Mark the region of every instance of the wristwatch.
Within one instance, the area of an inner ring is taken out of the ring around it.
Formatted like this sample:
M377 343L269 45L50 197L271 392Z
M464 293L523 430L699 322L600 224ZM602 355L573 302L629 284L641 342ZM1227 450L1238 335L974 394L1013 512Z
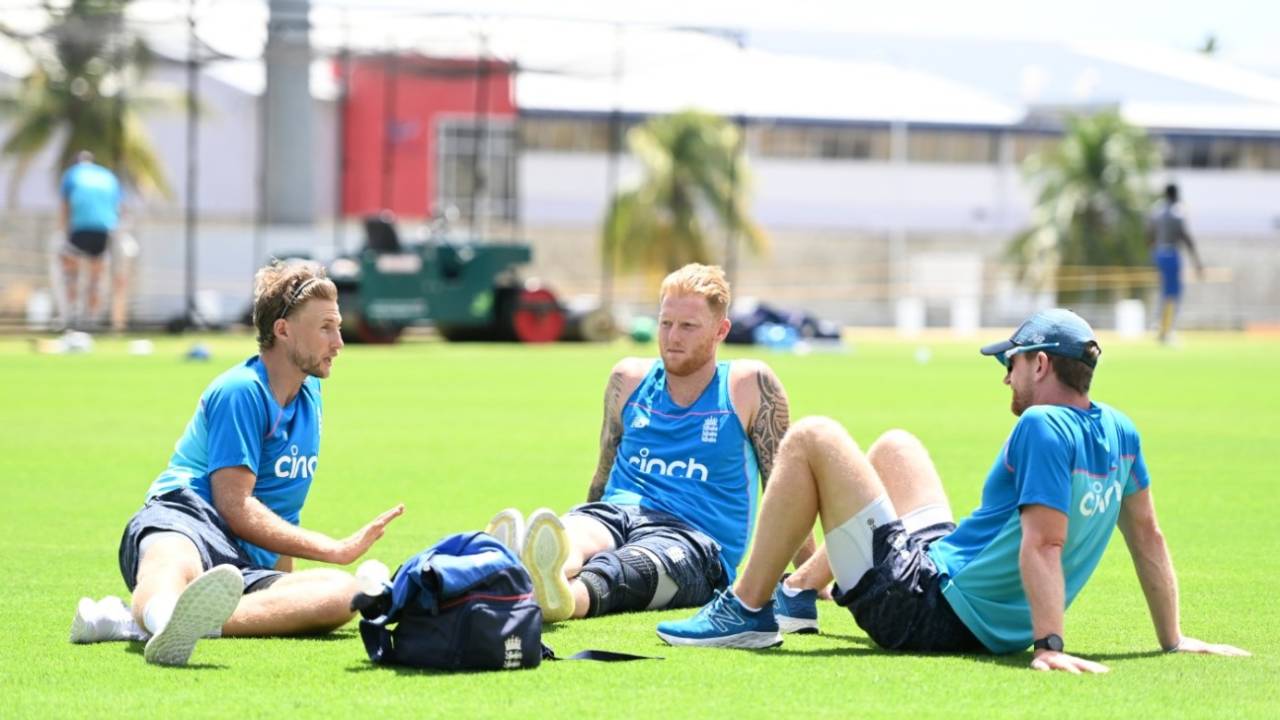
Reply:
M1056 652L1063 652L1064 645L1062 637L1052 633L1044 637L1034 641L1033 646L1033 650L1048 650Z

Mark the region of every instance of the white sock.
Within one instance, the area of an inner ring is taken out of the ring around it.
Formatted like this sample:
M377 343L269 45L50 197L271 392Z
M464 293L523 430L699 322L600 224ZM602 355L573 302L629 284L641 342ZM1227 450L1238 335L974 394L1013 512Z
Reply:
M804 589L791 587L785 581L781 583L783 593L788 597L795 597L804 591Z
M154 595L148 602L143 611L144 628L153 635L158 635L167 625L175 608L178 597L178 593L167 592Z
M110 633L112 639L116 639L136 641L149 639L150 635L144 630L131 618L121 619L114 621Z
M740 599L735 592L734 596L737 600L740 605L748 611L753 613L760 612L762 608L760 607L753 607L747 604Z
M121 599L115 596L107 596L96 604L103 639L112 640L144 640L149 636L143 629L138 626L132 615Z
M875 529L897 519L897 515L887 495L880 495L843 524L826 532L825 540L828 551L828 561L841 591L847 591L855 586L865 573L873 567L872 537Z

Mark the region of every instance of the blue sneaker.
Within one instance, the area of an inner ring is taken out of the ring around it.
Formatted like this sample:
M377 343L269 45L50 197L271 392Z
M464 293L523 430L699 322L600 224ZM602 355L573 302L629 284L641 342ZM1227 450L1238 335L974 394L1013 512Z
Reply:
M793 596L788 596L783 590L783 582L779 581L772 598L776 620L782 633L814 634L819 633L817 607L817 591L811 589L803 590Z
M680 621L665 621L658 624L656 633L669 645L683 645L758 649L778 646L783 642L772 607L767 606L756 612L752 612L743 607L731 590L725 590L720 592L692 618Z

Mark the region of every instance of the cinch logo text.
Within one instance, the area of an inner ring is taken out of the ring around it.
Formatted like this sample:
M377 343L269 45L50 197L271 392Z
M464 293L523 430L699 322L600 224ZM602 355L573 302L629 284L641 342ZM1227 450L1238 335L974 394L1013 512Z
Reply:
M291 454L279 456L274 465L274 473L277 478L308 478L314 476L319 456L311 456L299 455L298 446L294 445L290 447Z
M1079 507L1080 513L1086 517L1090 517L1097 513L1102 513L1106 511L1111 503L1120 499L1122 495L1122 485L1118 482L1114 482L1104 490L1102 482L1093 482L1088 492L1082 497Z
M632 456L627 459L629 463L636 466L642 471L670 477L682 477L706 482L708 478L708 470L706 466L698 463L695 458L691 457L686 460L670 461L655 457L650 457L650 452L648 448L642 448L637 456Z

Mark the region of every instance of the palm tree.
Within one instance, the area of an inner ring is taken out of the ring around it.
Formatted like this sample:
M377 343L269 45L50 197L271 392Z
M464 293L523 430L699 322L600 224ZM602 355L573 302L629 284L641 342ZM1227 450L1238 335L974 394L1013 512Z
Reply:
M604 222L602 237L603 252L617 270L662 274L690 262L711 262L713 258L703 220L710 216L731 232L740 233L748 249L758 254L767 250L768 238L746 213L749 176L746 162L739 151L741 135L737 127L720 117L696 111L687 111L672 115L656 117L626 133L630 151L642 165L644 176L638 187L618 193L611 203Z
M9 205L13 206L20 181L40 152L55 138L62 137L57 167L69 167L80 150L91 150L99 163L112 168L126 185L142 193L157 191L168 196L169 187L160 162L136 111L148 107L173 105L173 101L153 91L138 92L135 88L148 63L149 53L142 41L130 38L124 31L124 10L129 0L74 0L62 10L47 4L50 22L44 32L26 37L0 25L0 32L20 42L29 54L34 68L12 95L0 96L0 114L13 117L8 134L0 148L0 155L14 159L15 166L10 184Z
M1056 289L1060 303L1105 301L1136 294L1141 274L1123 269L1147 265L1148 257L1144 236L1145 215L1151 201L1147 176L1160 166L1160 156L1144 130L1128 124L1114 111L1087 116L1068 118L1063 139L1052 151L1029 157L1025 167L1028 180L1039 188L1031 226L1017 235L1007 249L1021 280L1039 290Z

